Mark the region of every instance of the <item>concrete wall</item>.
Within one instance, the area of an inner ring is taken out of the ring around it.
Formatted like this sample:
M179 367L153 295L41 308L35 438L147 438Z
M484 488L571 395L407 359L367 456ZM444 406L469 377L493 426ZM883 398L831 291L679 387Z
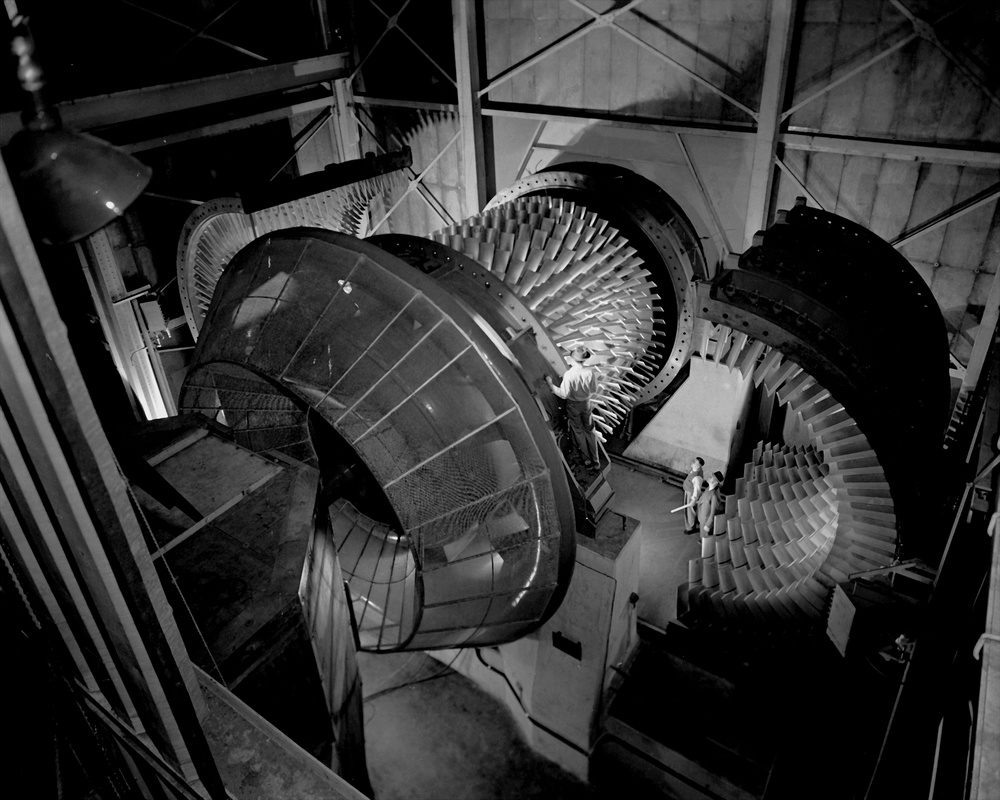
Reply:
M554 161L590 154L594 160L612 160L636 171L670 167L658 183L689 211L685 198L695 188L689 208L713 206L734 252L743 252L749 203L749 165L755 139L750 111L760 109L772 3L761 0L644 3L606 25L595 25L574 41L560 40L592 21L585 10L564 1L485 2L486 75L499 76L557 40L563 44L497 83L484 100L509 106L503 113L530 117L513 124L494 116L497 148L519 164L541 118L548 124L528 162L528 173ZM949 10L946 48L912 32L895 0L803 0L796 15L794 40L784 58L788 69L787 130L781 133L783 168L776 177L767 218L805 194L809 203L859 223L889 241L984 193L989 197L1000 173L996 150L1000 120L989 73L996 70L998 19L990 3L959 4ZM900 245L900 251L926 280L946 317L953 355L967 364L1000 256L1000 205L993 199ZM698 190L671 124L677 128L706 191ZM617 128L581 119L591 113L615 119ZM606 1L589 4L600 13L622 5ZM731 99L724 99L705 84L720 88ZM651 123L664 125L655 131L641 127Z
M743 378L740 372L701 358L691 358L689 377L624 452L626 456L652 465L670 468L685 472L696 455L705 459L704 474L718 470L725 474L730 466L730 458L739 446L742 423L751 394L752 380Z
M707 262L712 265L719 261L722 241L712 221L712 213L692 173L676 136L662 132L610 127L583 121L555 121L547 123L521 177L567 162L584 161L619 164L659 185L680 205L701 238ZM707 186L729 246L740 250L744 209L747 202L752 151L752 139L703 136L684 140L687 152ZM498 187L507 186L518 178L516 171L535 132L534 121L497 117L493 120Z

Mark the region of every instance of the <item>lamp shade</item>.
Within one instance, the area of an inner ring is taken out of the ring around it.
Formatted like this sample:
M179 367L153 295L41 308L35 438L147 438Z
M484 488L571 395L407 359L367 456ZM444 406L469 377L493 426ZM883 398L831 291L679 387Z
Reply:
M2 152L25 219L34 236L47 244L61 244L75 241L92 233L122 214L143 190L151 179L151 170L132 156L95 137L57 127L39 129L27 127L15 134Z

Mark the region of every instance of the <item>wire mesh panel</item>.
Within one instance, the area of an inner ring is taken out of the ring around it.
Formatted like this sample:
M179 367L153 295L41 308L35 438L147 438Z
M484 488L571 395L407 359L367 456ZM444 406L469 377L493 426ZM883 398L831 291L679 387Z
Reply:
M455 300L429 278L373 245L326 231L297 228L254 241L234 258L218 284L181 397L181 406L208 414L233 427L241 443L253 449L279 449L302 460L325 463L309 435L309 415L332 427L363 462L384 494L384 508L361 512L345 497L330 508L341 566L348 577L364 648L377 650L491 644L516 638L541 623L558 605L572 570L575 548L572 504L554 441L522 379Z
M410 538L362 514L348 500L340 498L331 505L330 514L338 558L344 572L350 576L349 583L362 648L372 650L396 648L410 639L419 620L417 599L422 594L422 584L417 569Z

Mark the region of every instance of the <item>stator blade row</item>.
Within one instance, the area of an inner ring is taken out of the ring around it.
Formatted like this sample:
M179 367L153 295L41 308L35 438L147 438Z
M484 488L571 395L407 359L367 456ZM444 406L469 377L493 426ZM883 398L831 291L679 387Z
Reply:
M681 615L687 624L743 625L749 620L765 626L793 626L817 620L823 623L832 588L857 572L891 565L897 545L895 504L882 466L859 424L818 380L781 352L724 325L708 326L699 357L721 363L754 381L798 418L798 423L809 432L810 445L789 446L760 442L722 513L714 517L712 534L702 538L702 556L689 562L689 582L682 594Z
M394 172L369 178L324 192L302 198L249 214L243 213L240 201L234 198L214 200L200 207L201 214L189 221L188 229L181 239L186 245L179 254L178 279L189 327L196 339L220 277L233 256L256 238L278 230L296 227L315 227L352 235L360 233L370 202L378 195L394 193L403 182L401 174Z
M614 379L615 391L602 390L594 402L597 427L606 436L625 418L642 388L658 371L644 362L647 357L654 359L656 325L663 320L662 299L636 251L618 230L585 206L558 197L518 198L432 234L430 238L468 256L492 272L521 298L550 336L567 354L578 346L588 347L594 354L602 385ZM618 375L629 375L630 381L619 381Z
M313 195L256 212L251 215L258 236L277 230L293 227L318 227L352 235L358 235L371 199L387 190L391 191L390 183L400 181L396 173L370 178L320 194Z

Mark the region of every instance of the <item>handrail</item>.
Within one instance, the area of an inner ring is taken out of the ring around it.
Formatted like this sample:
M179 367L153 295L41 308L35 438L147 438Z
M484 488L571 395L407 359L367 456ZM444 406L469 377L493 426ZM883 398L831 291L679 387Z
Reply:
M958 425L950 439L955 445L954 452L963 454L961 463L953 465L967 476L955 506L948 537L941 555L938 567L938 575L935 579L935 587L951 548L957 528L960 523L973 488L979 476L975 474L975 466L970 466L985 417L986 407L986 397L993 370L988 366L981 374L979 383L969 397ZM996 351L995 344L990 347L991 355ZM992 365L994 359L987 358L986 364Z
M1000 537L1000 533L993 536L989 588L989 595L986 605L987 610L983 630L972 651L973 658L981 661L979 688L969 759L971 766L968 797L973 800L994 796L1000 787L1000 782L997 778L997 751L1000 738L1000 727L987 709L996 705L1000 696L1000 615L996 612L1000 603ZM1000 472L993 472L994 501L992 512L1000 511Z
M863 796L868 800L891 796L926 796L928 775L920 769L901 771L904 760L913 758L917 750L930 756L934 751L934 742L922 739L929 716L945 713L942 699L928 704L927 690L931 687L951 686L953 691L971 695L977 688L966 681L954 682L955 671L968 667L969 632L967 626L957 625L955 620L972 618L969 613L980 607L980 597L969 593L969 587L988 580L989 569L978 556L982 543L970 529L957 532L969 513L973 486L980 475L972 462L986 416L986 400L993 370L984 369L977 386L967 400L959 427L949 433L949 449L944 451L950 464L945 471L959 476L960 483L942 507L942 521L949 520L950 527L935 580L928 611L928 627L919 638L898 690L895 704L869 784ZM994 593L1000 583L994 546ZM986 364L996 366L992 354L986 360ZM982 700L979 727L983 725ZM976 751L984 748L977 742Z

